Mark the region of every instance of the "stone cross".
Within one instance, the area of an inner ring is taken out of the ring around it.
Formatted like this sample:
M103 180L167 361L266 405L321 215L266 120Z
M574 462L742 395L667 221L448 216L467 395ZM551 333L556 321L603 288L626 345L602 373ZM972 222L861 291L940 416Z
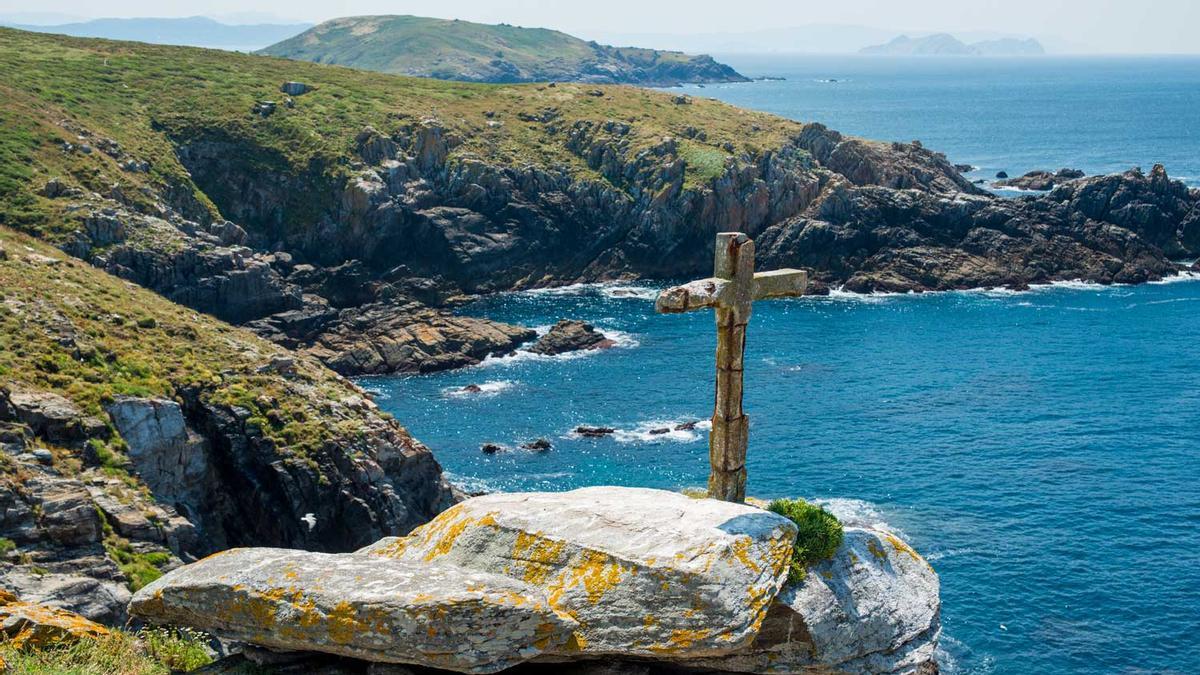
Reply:
M803 295L807 286L807 272L788 268L759 274L754 271L754 243L745 233L717 233L714 276L663 291L657 298L656 310L661 313L679 313L706 308L715 308L717 329L715 405L710 436L710 456L711 470L708 486L708 497L738 503L744 501L749 420L743 411L743 371L746 330L754 300Z

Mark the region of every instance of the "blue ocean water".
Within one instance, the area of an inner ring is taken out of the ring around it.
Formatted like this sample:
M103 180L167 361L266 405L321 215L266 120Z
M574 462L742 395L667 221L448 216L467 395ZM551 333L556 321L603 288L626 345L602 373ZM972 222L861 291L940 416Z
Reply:
M1051 57L1031 59L951 58L888 58L845 56L733 56L721 58L749 76L783 77L787 80L686 88L688 92L804 121L817 121L848 134L889 141L921 140L927 147L947 153L951 161L980 167L971 177L992 179L1001 169L1014 176L1036 169L1079 168L1091 174L1122 171L1137 165L1148 171L1155 163L1163 163L1171 176L1200 187L1200 57Z
M947 673L1200 673L1200 318L1200 279L1135 287L1052 286L1024 293L967 292L910 296L836 296L760 303L751 322L745 403L752 418L749 491L761 497L794 496L830 500L895 527L928 557L941 576L944 629L942 663ZM706 430L649 433L710 415L715 337L710 315L658 316L653 313L654 287L582 287L491 296L460 311L540 327L568 317L593 321L621 344L606 352L551 358L523 354L444 375L363 379L382 405L432 448L453 479L471 490L562 490L599 483L678 488L703 485L707 472ZM787 81L708 87L694 92L875 138L923 141L958 162L978 165L982 176L1072 165L1093 173L1164 162L1173 175L1200 185L1200 59L890 60L822 57L754 59L728 58L747 74L785 76ZM580 423L616 427L616 438L587 440L569 434ZM541 436L556 446L543 455L516 448ZM488 457L479 452L483 442L502 443L512 451ZM467 384L482 385L481 394L461 394Z
M948 673L1200 673L1200 364L1200 280L1136 287L1046 287L1026 293L984 292L782 300L759 303L752 321L747 357L746 407L752 419L748 490L755 495L837 499L899 529L941 575L945 629L943 665ZM709 315L655 316L649 287L630 298L605 287L572 287L559 291L497 295L466 308L466 313L532 325L546 325L566 316L590 320L618 338L619 348L573 357L519 355L444 375L362 380L379 402L433 449L456 482L480 490L563 490L596 483L676 488L703 485L708 471L704 429L656 436L648 432L711 415L715 332ZM615 426L617 438L586 441L570 434L580 424ZM556 446L544 455L515 448L543 436ZM514 449L491 457L479 452L486 441ZM484 386L482 394L460 395L457 390L471 383Z

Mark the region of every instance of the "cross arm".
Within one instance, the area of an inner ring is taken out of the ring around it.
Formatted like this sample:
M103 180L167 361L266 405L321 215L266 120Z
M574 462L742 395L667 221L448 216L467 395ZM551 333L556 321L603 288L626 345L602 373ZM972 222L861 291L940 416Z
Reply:
M754 300L762 299L801 296L806 292L808 280L807 272L794 269L782 269L767 272L755 273L754 278Z
M716 307L725 303L725 297L732 286L732 281L716 278L708 278L668 289L659 294L655 305L657 313L681 313L697 309Z

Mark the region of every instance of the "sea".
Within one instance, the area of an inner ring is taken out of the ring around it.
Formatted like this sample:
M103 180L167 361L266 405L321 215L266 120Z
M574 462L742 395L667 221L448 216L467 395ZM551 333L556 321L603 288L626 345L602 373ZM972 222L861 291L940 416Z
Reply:
M829 297L763 301L755 306L748 337L745 404L751 419L748 492L763 498L801 496L893 529L924 554L940 575L944 629L939 657L944 673L1198 673L1200 657L1200 275L1190 274L1163 283L1107 287L1075 282L1036 287L1026 292L987 290L916 295L860 295L836 291ZM659 283L576 286L492 295L457 311L546 329L562 317L588 320L617 342L613 349L547 358L523 351L453 373L361 379L378 403L433 449L452 480L468 491L560 490L606 484L678 489L703 486L707 473L706 418L711 414L715 329L708 313L662 316L652 310ZM871 138L921 141L958 162L976 165L979 178L1072 166L1093 173L1164 163L1172 175L1196 185L1200 174L1200 58L911 59L746 56L724 59L747 74L787 78L690 91ZM612 437L588 440L572 433L579 424L613 427ZM519 446L542 437L554 449L535 453ZM499 443L506 451L485 456L483 443Z

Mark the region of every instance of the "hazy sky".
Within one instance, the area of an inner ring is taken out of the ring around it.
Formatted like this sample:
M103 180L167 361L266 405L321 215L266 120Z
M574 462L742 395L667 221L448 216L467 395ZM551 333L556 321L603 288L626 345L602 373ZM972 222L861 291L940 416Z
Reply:
M898 30L953 31L990 31L1025 34L1112 52L1200 53L1200 0L605 0L601 1L507 0L345 0L337 3L326 0L111 0L0 0L0 13L53 12L84 17L109 16L144 16L243 15L261 12L268 17L315 21L356 14L410 14L556 28L577 33L684 33L743 31L819 23L856 24Z

